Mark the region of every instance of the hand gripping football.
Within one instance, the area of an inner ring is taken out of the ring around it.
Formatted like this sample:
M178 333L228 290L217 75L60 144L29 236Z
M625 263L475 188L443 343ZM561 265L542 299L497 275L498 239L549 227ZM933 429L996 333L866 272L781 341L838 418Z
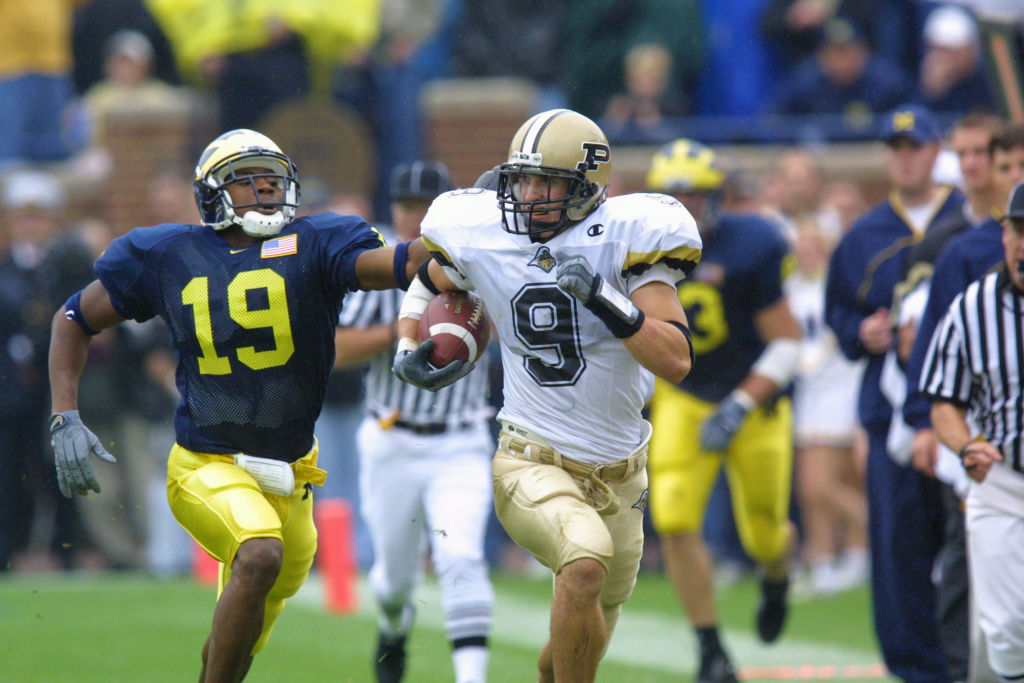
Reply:
M441 368L456 360L475 362L483 353L489 341L490 322L482 300L474 294L467 292L442 292L433 298L421 316L419 330L420 340L434 339L435 347L428 361L436 368Z

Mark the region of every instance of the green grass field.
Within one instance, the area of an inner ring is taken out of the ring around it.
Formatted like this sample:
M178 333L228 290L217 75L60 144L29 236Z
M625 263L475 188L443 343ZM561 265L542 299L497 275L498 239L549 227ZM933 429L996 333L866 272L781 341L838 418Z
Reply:
M111 573L74 575L46 574L0 578L0 681L8 683L196 681L200 649L212 617L214 589L186 580L160 581L142 575ZM793 680L893 681L882 670L871 627L867 591L862 589L828 598L794 600L786 632L775 646L760 645L751 629L757 588L749 579L718 591L726 642L746 681ZM375 619L364 581L360 583L359 610L347 616L325 612L319 578L315 575L285 609L267 649L257 657L246 683L372 682L370 663L376 635ZM659 575L643 574L632 599L628 602L597 679L603 683L655 683L693 680L696 645L669 584ZM494 575L497 595L489 683L534 683L535 658L547 635L550 579ZM418 591L419 615L410 643L409 683L440 683L452 680L449 653L442 627L437 584L429 578Z

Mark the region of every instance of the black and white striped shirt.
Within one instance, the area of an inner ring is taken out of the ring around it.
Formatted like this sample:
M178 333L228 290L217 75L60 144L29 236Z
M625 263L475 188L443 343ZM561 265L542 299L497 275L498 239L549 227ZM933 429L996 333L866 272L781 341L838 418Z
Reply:
M1022 437L1024 430L1024 294L1015 290L1005 270L989 274L971 284L953 302L932 338L921 378L921 390L929 398L948 402L969 410L974 422L986 439L1001 451L1006 465L1017 471L1022 470Z
M392 348L381 352L371 362L365 380L365 409L372 416L382 420L399 421L405 426L445 425L449 428L463 428L493 415L493 408L486 402L489 389L488 358L487 352L477 361L475 369L460 380L435 392L424 390L402 381L391 372L395 352ZM364 328L380 324L391 324L396 320L405 292L397 289L382 291L356 291L346 296L339 318L339 326Z

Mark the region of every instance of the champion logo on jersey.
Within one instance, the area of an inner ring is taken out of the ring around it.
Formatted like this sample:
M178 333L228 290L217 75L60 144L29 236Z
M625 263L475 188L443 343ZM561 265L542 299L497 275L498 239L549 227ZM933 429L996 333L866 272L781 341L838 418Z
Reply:
M534 266L539 268L548 273L553 269L557 262L547 246L540 246L533 258L527 265Z
M269 258L290 255L297 253L297 234L292 234L286 236L266 241L262 243L260 256L263 258Z
M590 226L587 230L588 236L595 237L599 236L604 233L604 228L603 224L598 223Z

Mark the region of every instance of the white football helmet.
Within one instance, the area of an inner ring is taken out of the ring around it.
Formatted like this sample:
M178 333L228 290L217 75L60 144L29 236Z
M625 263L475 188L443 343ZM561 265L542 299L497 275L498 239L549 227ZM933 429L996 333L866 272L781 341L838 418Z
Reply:
M264 238L278 234L283 227L293 220L299 201L299 185L295 166L271 139L253 130L237 129L222 134L205 148L196 166L193 186L197 204L203 223L217 230L222 230L234 225L240 226L245 233L253 237ZM225 189L227 185L238 182L253 182L258 178L275 178L283 190L283 200L270 203L259 200L258 192L255 203L235 206ZM240 170L254 168L270 169L269 173L238 175ZM269 206L278 207L274 213L266 214L252 209Z
M497 193L505 230L511 233L528 235L535 238L543 234L556 234L582 220L606 199L611 167L610 145L600 127L587 117L567 109L556 109L537 114L525 122L516 133L510 146L508 161L499 167ZM523 201L519 192L518 178L528 174L544 176L548 178L567 178L569 183L566 195L532 202ZM532 220L539 204L546 210L561 210L560 218L554 222L542 222Z

